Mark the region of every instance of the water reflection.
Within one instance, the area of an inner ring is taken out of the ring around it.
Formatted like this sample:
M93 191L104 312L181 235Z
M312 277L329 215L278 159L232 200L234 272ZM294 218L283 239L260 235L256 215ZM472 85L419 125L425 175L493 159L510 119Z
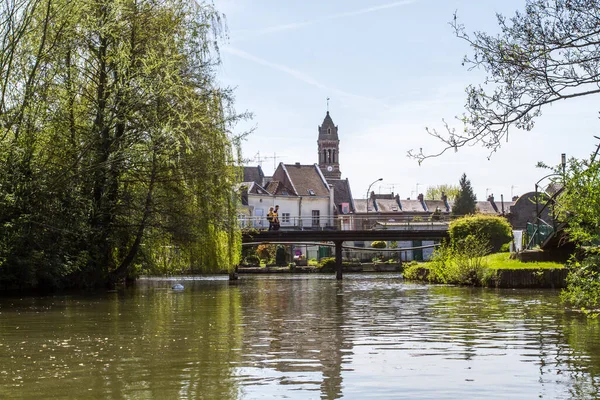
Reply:
M329 276L244 276L237 284L231 284L223 277L184 280L185 291L177 292L169 289L176 282L162 279L143 280L134 290L85 296L63 296L40 298L0 299L0 398L168 399L173 398L217 399L313 398L331 399L382 398L438 399L472 398L501 399L509 398L590 399L599 397L600 357L600 324L561 307L555 291L498 290L405 284L398 275L382 274L378 275L348 275L341 283Z

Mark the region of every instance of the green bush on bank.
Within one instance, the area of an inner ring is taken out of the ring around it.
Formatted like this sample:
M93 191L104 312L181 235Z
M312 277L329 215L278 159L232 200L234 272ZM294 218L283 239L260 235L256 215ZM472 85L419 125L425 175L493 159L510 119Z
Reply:
M548 269L561 269L566 267L563 264L554 262L524 262L514 259L510 259L509 253L496 253L483 256L477 268L477 262L472 262L469 269L469 264L463 264L463 267L456 267L458 271L453 271L454 266L448 266L447 262L442 268L440 260L437 260L437 264L432 268L433 258L430 262L422 263L412 262L405 265L403 276L409 280L427 280L434 283L444 283L471 284L471 282L458 280L453 278L463 276L468 278L474 275L479 278L479 284L486 286L496 279L500 270L515 269L533 269L537 270ZM581 291L574 295L574 299L580 299L585 291ZM573 282L579 283L585 281L584 278ZM600 294L596 303L600 306ZM582 285L575 285L572 287L577 288ZM472 272L465 274L464 272L469 270ZM450 262L455 261L449 256ZM584 303L578 301L578 306ZM567 296L563 299L568 301ZM600 283L598 291L600 292ZM434 273L431 269L435 269ZM444 249L443 252L448 250Z
M260 265L260 258L255 254L250 254L252 255L248 255L245 259L245 264L249 265L258 266Z
M428 271L427 278L430 282L472 285L480 284L487 279L488 272L485 257L489 250L489 246L487 240L481 236L469 235L463 240L453 245L446 243L435 250L431 259L425 265ZM409 265L404 272L404 276L408 279L421 279L418 265Z
M319 267L321 272L335 272L336 268L336 261L334 257L327 257L329 258L324 258L320 260L320 265Z
M572 268L567 277L567 286L561 293L561 300L569 304L574 307L582 309L589 316L598 316L598 310L600 307L600 254L594 252L586 256L580 261L573 260L568 267Z
M512 228L506 219L502 217L477 214L463 217L452 221L449 226L449 233L452 246L456 245L469 236L474 235L481 238L486 238L489 242L489 253L495 253L500 251L503 245L509 243L512 239Z

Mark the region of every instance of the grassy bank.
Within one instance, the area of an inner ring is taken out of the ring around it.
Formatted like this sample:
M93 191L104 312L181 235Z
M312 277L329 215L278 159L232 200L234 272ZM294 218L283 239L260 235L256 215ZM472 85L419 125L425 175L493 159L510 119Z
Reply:
M510 259L510 253L505 252L503 253L495 253L484 257L484 263L491 269L558 269L565 268L565 265L557 262L524 262L514 259Z
M528 275L526 272L523 276L527 276L533 274L538 277L542 277L545 271L561 270L565 268L564 264L552 262L523 262L509 258L510 253L498 253L477 257L466 257L462 255L438 253L430 262L409 265L404 271L404 279L426 281L433 283L439 283L484 286L497 286L502 278L503 271L530 271Z

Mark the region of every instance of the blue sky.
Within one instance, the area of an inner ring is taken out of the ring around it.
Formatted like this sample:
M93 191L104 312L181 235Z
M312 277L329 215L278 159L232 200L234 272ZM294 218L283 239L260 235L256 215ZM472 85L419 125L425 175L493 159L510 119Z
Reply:
M442 118L455 126L454 117L462 113L465 97L464 89L470 83L483 83L482 71L470 71L461 64L464 55L471 52L466 43L456 38L448 24L455 11L469 32L478 30L497 32L496 12L509 15L523 8L525 0L403 0L215 0L216 7L226 15L229 37L221 46L222 64L218 70L221 83L235 88L236 110L253 112L253 119L236 126L238 132L255 128L242 145L243 155L257 166L256 154L266 157L261 165L267 174L273 173L273 155L278 162L311 164L317 162L317 127L322 123L326 110L326 98L330 97L329 110L335 124L339 126L340 148L340 167L343 178L349 178L354 198L364 198L369 184L379 178L384 178L371 189L383 193L399 193L402 198L413 198L428 187L443 184L457 184L462 172L466 173L479 200L485 200L487 194L493 194L497 200L534 190L534 183L548 172L534 167L539 160L552 165L559 164L561 152L579 158L586 157L595 150L597 142L592 135L598 135L598 112L591 97L572 100L546 108L532 131L512 130L507 143L488 160L488 151L477 146L466 148L426 161L421 165L406 156L408 150L422 148L433 153L443 146L425 132L425 127L443 129Z

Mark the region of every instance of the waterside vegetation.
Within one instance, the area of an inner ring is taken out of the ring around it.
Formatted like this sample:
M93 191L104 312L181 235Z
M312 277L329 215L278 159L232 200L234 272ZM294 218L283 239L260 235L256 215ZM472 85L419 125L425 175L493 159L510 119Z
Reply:
M234 114L230 89L220 87L215 78L215 67L219 64L218 43L223 32L223 17L211 4L180 0L166 1L132 0L113 1L57 0L11 0L0 2L0 190L0 289L48 289L113 285L143 272L160 273L177 267L208 271L215 268L231 268L238 263L240 239L236 221L236 203L231 189L237 180L238 138L231 136L231 126L243 116Z

